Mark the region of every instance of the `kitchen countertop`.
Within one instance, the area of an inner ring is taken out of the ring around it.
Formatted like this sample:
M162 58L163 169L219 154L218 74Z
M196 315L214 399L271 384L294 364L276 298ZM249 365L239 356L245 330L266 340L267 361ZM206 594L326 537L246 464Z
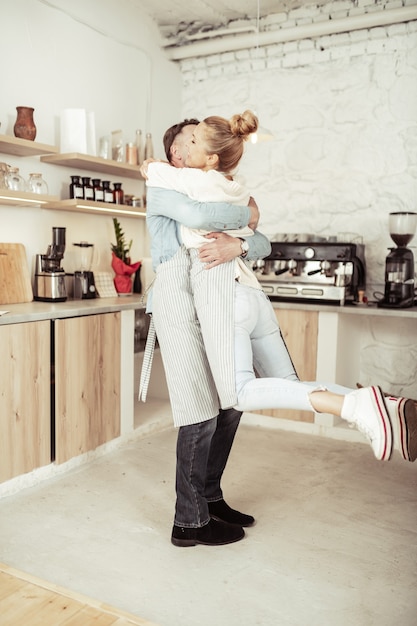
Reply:
M359 315L409 318L413 318L417 319L417 306L401 309L394 309L378 308L376 304L372 303L364 304L347 304L343 306L336 305L324 304L319 302L315 303L310 303L302 302L298 303L290 302L273 301L272 304L274 309L286 309L325 312L334 312L342 314L346 314Z
M70 299L64 302L52 303L35 301L28 303L0 305L0 311L8 311L0 317L0 325L28 322L49 319L55 319L135 309L145 309L142 295L133 294L125 297L99 298L88 300L74 300ZM404 309L388 309L378 308L376 304L350 304L343 306L316 303L296 302L279 302L271 302L275 309L285 309L337 313L342 314L417 319L417 306Z
M144 309L145 305L142 301L143 296L135 294L124 297L99 298L80 300L70 299L64 302L51 303L49 302L33 301L28 303L10 304L0 304L0 312L6 311L8 312L0 316L0 325L30 322L49 319L56 319L113 312L134 309Z

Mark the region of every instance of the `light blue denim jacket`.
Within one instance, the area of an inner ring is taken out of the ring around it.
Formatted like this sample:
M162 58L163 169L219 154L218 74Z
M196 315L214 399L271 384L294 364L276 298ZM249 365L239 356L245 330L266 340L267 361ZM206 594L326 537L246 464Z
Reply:
M202 203L194 201L184 194L171 190L153 187L148 187L147 192L147 225L151 238L151 254L154 271L158 265L171 259L176 253L182 243L179 228L181 224L190 228L203 229L210 231L222 231L230 229L238 229L247 226L250 216L250 211L249 207L216 202ZM254 236L248 237L249 250L246 258L251 261L268 256L272 250L268 238L256 231Z

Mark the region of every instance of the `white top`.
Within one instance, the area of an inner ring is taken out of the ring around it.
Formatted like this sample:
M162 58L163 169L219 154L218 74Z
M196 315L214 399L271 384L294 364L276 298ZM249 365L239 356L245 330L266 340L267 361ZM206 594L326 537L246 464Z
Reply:
M201 202L225 202L238 205L247 206L250 198L248 191L237 182L229 179L216 170L205 171L195 168L177 168L165 162L152 162L148 165L146 185L150 187L159 187L183 193L192 199ZM184 245L188 248L198 248L211 241L204 236L209 232L202 229L191 229L181 224L181 235ZM236 266L236 279L243 283L258 289L262 289L254 274L240 257L235 260ZM253 230L247 227L241 229L224 231L231 236L245 238L253 235Z

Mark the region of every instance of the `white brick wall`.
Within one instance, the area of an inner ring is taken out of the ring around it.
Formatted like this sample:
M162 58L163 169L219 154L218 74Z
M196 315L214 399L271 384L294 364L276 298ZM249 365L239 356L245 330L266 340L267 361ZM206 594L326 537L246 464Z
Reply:
M393 210L417 210L417 151L415 147L417 134L417 21L283 43L182 61L184 116L231 115L247 108L256 109L262 125L274 131L275 139L269 143L248 148L240 170L260 202L262 213L261 226L270 237L277 232L312 232L329 235L354 230L363 236L367 251L369 283L372 289L383 284L385 258L390 241L387 229L388 213ZM307 7L289 12L289 20L303 16L313 20L320 14L350 8L352 4L343 0L322 8ZM357 7L382 9L382 3L358 0ZM320 149L316 158L306 159L312 140ZM349 111L346 121L340 121L339 111ZM283 24L280 13L280 21L266 20L269 26ZM396 1L384 3L385 10L398 5Z

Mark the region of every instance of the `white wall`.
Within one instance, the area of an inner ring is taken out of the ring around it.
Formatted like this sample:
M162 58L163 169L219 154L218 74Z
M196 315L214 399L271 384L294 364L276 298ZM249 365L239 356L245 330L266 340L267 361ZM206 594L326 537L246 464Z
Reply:
M36 141L59 146L59 123L61 111L66 108L83 108L95 113L97 138L117 129L123 130L126 141L132 141L137 127L144 133L152 131L156 156L163 157L162 136L166 128L179 119L181 102L181 84L178 66L168 60L161 49L157 28L127 0L0 0L1 27L0 54L2 61L0 111L1 134L13 135L13 127L16 117L16 106L22 105L35 107L34 117L37 128ZM93 242L100 249L100 270L110 270L110 242L115 241L111 217L0 206L0 240L25 244L30 266L34 255L45 251L51 240L51 226L65 226L67 230L67 251L62 265L68 272L73 269L71 242L86 240ZM67 197L71 174L89 175L90 173L41 163L38 157L22 158L0 154L0 160L19 167L25 179L32 172L42 172L52 194ZM143 220L120 217L120 221L128 239L133 239L132 260L136 261L149 255ZM143 183L129 179L120 179L127 193L141 193ZM115 176L102 176L114 181Z
M249 108L257 111L261 124L273 132L275 138L271 142L248 146L238 174L251 189L261 209L260 228L271 238L277 233L313 233L321 235L336 235L341 232L358 233L365 244L368 269L368 297L372 297L374 287L383 288L385 260L388 246L393 245L388 232L388 215L390 211L417 211L417 21L256 47L254 37L253 48L186 59L181 62L183 85L183 116L205 117L214 113L228 117ZM339 20L346 16L399 8L403 2L390 1L382 3L366 0L353 3L342 0L322 7L306 7L268 18L264 28L293 29L334 17Z

